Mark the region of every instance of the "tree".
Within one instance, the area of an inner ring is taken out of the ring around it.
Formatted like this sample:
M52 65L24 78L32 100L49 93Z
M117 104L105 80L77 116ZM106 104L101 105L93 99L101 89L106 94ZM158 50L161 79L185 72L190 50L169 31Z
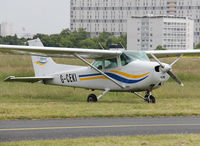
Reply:
M121 43L125 49L126 47L127 49L127 35L126 34L124 35L120 35L119 39L119 43Z
M112 33L106 32L100 33L100 35L96 37L91 37L89 32L86 32L85 29L81 28L76 31L74 31L72 32L71 30L67 29L62 30L59 34L54 34L50 35L44 34L37 34L32 38L35 39L40 38L44 45L45 46L58 47L62 47L81 48L85 48L102 49L101 45L102 47L103 45L103 48L108 49L111 44L117 44L121 43L126 49L127 36L125 35L121 35L120 37L116 37L111 34ZM26 43L28 39L23 38L19 39L16 34L15 36L0 37L0 44L22 45L27 45ZM99 43L101 44L100 46Z
M102 49L102 48L99 43L100 43L99 41L99 37L94 37L90 39L94 42L95 46L94 49ZM101 45L102 45L103 44L101 44Z
M40 38L44 45L44 46L53 47L54 47L54 44L51 43L51 39L50 39L49 35L45 35L47 34L44 35Z
M61 31L60 35L61 37L70 35L71 34L71 30L67 29L65 29Z
M198 43L195 48L196 49L200 49L200 43Z
M67 37L62 37L59 42L59 47L67 47L74 48L74 46L71 40Z
M97 38L96 36L96 42L99 46L101 49L103 46L104 49L108 49L110 45L111 43L112 45L112 39L113 35L111 33L107 32L102 32L102 34L101 32ZM100 47L99 43L100 43L102 47Z
M60 34L53 34L49 36L50 38L50 45L52 46L59 47L59 43L61 39L61 38Z
M157 46L155 50L166 50L168 49L164 48L160 45L158 46Z
M80 40L84 40L90 37L90 33L85 31L85 29L82 28L78 29L78 32L74 34L78 35L78 37Z
M13 35L15 36L8 36L2 37L0 38L0 42L1 44L16 45L25 45L25 43L27 40L23 38L21 39L18 38L17 35Z
M97 48L97 44L90 38L87 38L87 39L80 41L79 46L80 44L81 48L85 48L96 49Z
M3 44L3 37L0 36L0 44Z
M112 34L108 32L103 32L102 34L101 32L98 38L100 42L105 42L109 39L112 38Z
M40 39L45 35L43 34L37 33L39 34L34 35L33 38L34 39L40 38Z

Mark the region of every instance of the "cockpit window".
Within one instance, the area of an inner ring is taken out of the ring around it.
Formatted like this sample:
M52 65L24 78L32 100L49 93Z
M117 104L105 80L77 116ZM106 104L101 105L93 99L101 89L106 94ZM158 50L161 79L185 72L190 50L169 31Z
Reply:
M103 61L99 60L101 61L96 61L93 63L93 67L94 66L98 69L102 70L103 66Z
M145 52L139 51L123 51L123 52L120 57L121 65L122 66L124 66L130 63L130 62L139 60L142 61L150 61L148 57ZM93 64L95 67L101 70L104 69L108 69L118 67L118 59L117 57L115 58L108 59L102 60L96 60Z
M121 65L124 66L131 62L133 60L127 56L123 53L120 57L121 61Z
M94 66L99 69L102 70L104 65L104 69L108 69L118 67L117 60L117 58L112 58L110 59L101 60L97 60L93 63L93 67Z
M117 63L117 58L111 58L113 59L108 59L104 60L104 67L105 69L114 68L118 66Z

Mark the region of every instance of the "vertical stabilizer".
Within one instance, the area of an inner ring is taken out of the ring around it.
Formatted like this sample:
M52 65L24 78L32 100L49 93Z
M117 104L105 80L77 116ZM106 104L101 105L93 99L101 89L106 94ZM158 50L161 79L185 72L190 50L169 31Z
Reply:
M32 57L33 68L34 67L35 76L44 76L54 73L56 69L56 65L58 65L52 60L53 59L49 57L33 56ZM43 45L39 38L37 39L28 41L29 46L43 46Z

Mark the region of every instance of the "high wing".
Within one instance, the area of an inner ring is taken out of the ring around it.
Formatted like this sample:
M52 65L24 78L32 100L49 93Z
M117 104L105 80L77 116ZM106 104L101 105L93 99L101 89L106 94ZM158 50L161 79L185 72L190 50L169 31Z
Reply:
M73 57L76 55L78 55L84 58L91 59L99 59L115 57L121 54L122 54L122 52L118 50L106 50L90 49L72 48L51 47L47 47L31 46L27 46L9 45L0 45L0 52L4 53L13 54L22 54L38 56L58 57Z
M105 50L93 49L73 48L50 47L30 46L9 45L0 45L0 52L4 53L13 54L22 54L39 56L58 57L73 57L76 55L78 55L84 58L91 59L97 59L112 58L118 56L122 54L122 51L118 50ZM152 54L157 55L155 56L159 58L166 57L173 57L182 55L187 56L200 56L200 50L152 50L150 51L144 51L148 56L148 57L152 58Z
M176 57L181 55L188 56L200 56L200 50L153 50L151 51L145 51L145 52L148 56L148 57L152 58L152 55L150 54L154 54L156 57L160 58L169 57Z

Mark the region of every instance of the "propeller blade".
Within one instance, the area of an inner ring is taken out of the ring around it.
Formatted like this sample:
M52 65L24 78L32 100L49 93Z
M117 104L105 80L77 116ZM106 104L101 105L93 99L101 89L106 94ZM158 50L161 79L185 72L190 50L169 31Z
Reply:
M166 72L169 74L172 79L176 81L176 82L182 86L184 86L184 85L174 74L170 71Z
M170 66L173 66L176 62L180 60L183 55L182 53L175 61L170 64Z
M162 68L166 67L160 62L160 60L153 54L151 54L151 55L157 63L159 63Z
M182 86L184 86L184 84L177 78L175 74L173 74L172 70L171 72L172 67L176 62L180 60L183 55L182 53L175 61L170 64L172 65L167 66L163 65L157 57L153 54L151 54L151 55L157 63L159 63L162 68L163 68L163 72L167 72L172 79L176 81L176 82Z

